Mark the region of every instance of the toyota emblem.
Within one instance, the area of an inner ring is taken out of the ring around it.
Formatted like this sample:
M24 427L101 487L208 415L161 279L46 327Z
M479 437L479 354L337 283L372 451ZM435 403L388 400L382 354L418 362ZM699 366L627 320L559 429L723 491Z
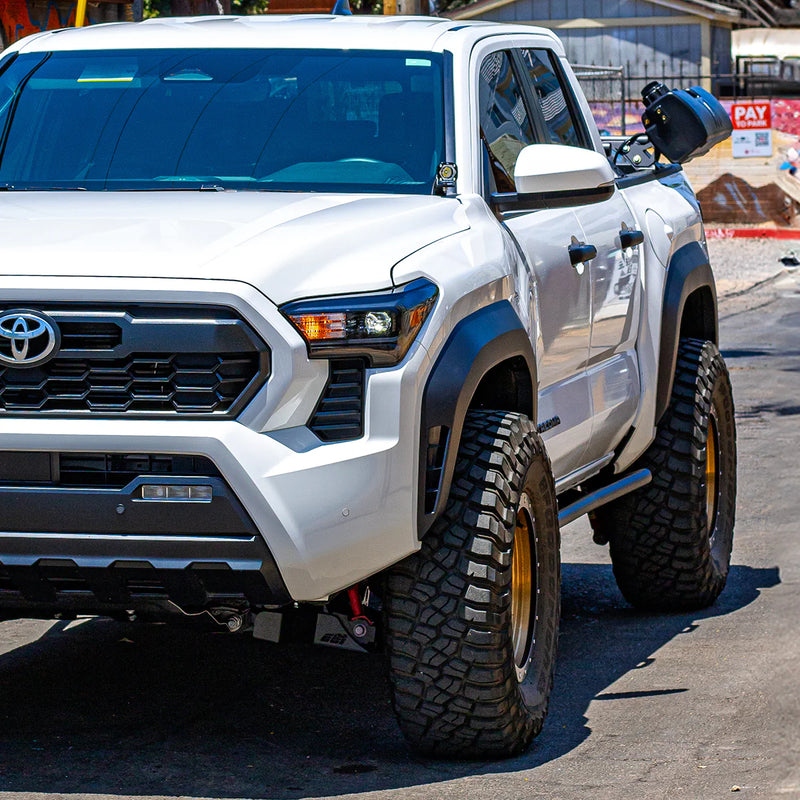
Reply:
M0 362L17 367L32 367L44 363L56 354L60 341L60 333L56 323L46 315L40 312L24 310L11 310L0 314Z

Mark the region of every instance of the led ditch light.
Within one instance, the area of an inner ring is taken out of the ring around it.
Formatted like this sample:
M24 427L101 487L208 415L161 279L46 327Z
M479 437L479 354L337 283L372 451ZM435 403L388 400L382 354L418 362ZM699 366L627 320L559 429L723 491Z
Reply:
M209 485L151 484L142 486L142 500L151 501L174 502L212 502L213 488Z
M389 366L399 363L404 357L434 305L438 292L436 285L424 279L419 279L393 291L377 294L312 299L287 304L280 309L299 331L307 343L311 358L354 357L360 356L366 358L372 366Z

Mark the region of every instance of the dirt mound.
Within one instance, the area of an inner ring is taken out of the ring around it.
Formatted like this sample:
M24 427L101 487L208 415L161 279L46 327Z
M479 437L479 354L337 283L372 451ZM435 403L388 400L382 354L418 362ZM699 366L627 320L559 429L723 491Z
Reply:
M722 175L700 191L698 197L706 224L757 224L772 223L782 226L795 224L800 210L799 204L774 182L757 188L753 187L746 181L730 173Z

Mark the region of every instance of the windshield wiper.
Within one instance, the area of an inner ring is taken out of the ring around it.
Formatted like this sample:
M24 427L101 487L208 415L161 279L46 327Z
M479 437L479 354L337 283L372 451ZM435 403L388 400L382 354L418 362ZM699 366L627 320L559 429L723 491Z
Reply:
M236 191L236 189L216 184L187 185L183 184L175 186L166 186L160 185L144 187L127 187L123 189L107 190L108 191L145 192L199 192L197 191L207 192L211 191L215 192Z
M6 182L0 184L0 191L88 191L87 187L81 186L60 186L56 185L52 186L44 185L45 186L35 185L19 185Z
M225 191L232 187L223 186L224 181L228 178L223 178L213 175L200 175L194 176L189 175L185 176L158 176L152 180L157 183L178 184L178 185L165 190L211 191ZM233 178L230 180L237 180Z

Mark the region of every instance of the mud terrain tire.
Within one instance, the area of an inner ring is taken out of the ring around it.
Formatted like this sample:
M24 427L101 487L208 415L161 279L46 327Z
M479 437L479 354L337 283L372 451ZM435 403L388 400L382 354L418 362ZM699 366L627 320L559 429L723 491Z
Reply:
M556 499L550 463L536 429L527 417L515 413L475 411L468 413L447 506L422 543L421 550L394 568L388 576L385 608L390 677L395 711L402 731L414 749L427 755L481 759L512 756L523 751L540 731L546 715L554 671L560 606L560 562Z
M727 369L717 347L711 342L684 338L680 343L671 402L658 427L656 439L634 468L648 468L654 476L650 484L597 511L592 522L597 536L609 541L615 577L622 593L631 604L642 609L673 611L697 609L712 605L726 584L732 548L736 489L736 442L733 399Z

